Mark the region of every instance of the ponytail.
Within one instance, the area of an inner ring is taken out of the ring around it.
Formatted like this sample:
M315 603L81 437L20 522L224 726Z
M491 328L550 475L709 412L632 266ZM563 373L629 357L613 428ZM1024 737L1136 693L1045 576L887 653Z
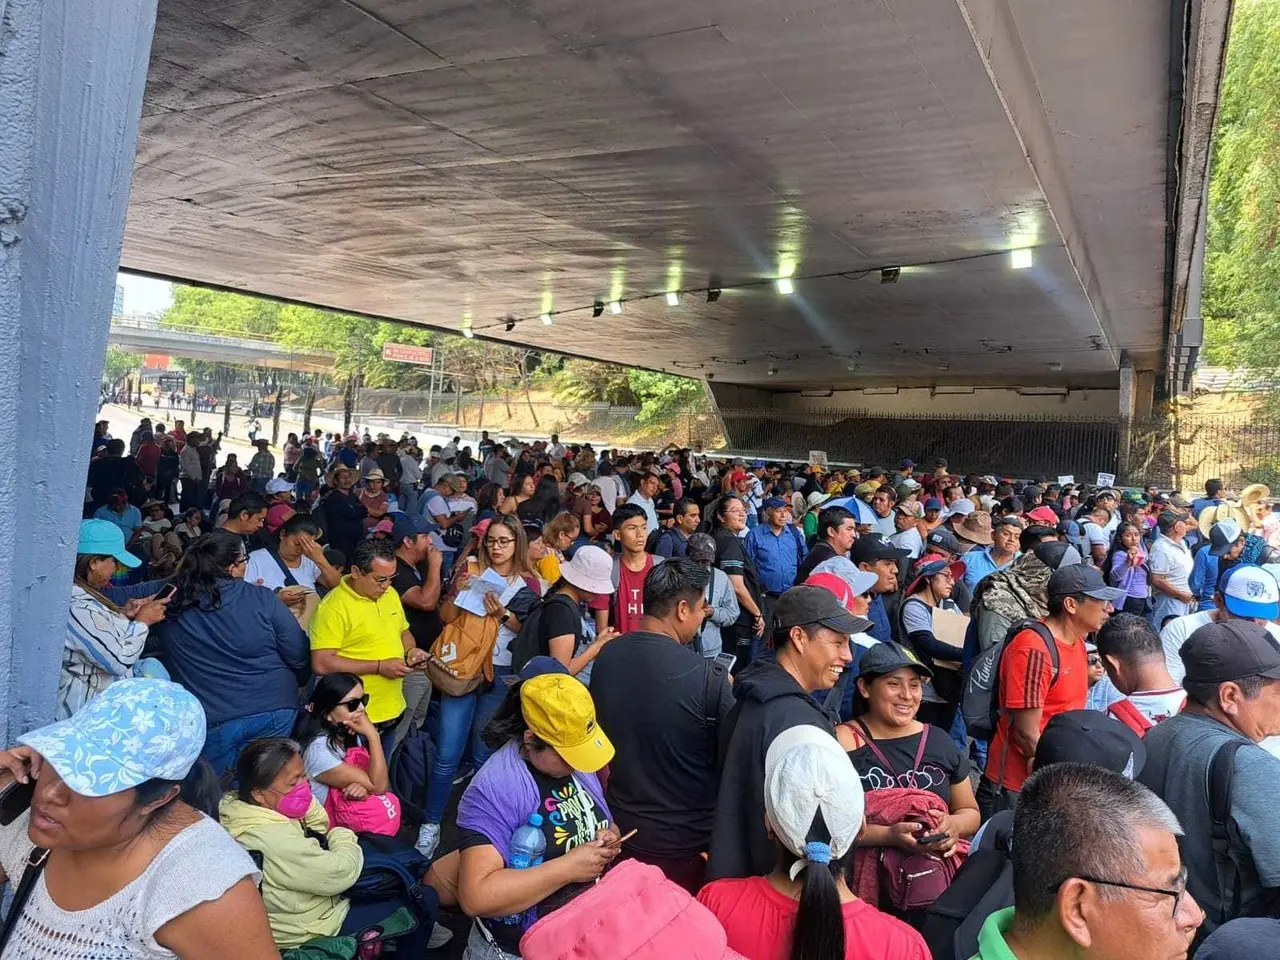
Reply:
M804 873L789 960L844 960L846 946L846 934L837 878L845 870L845 861L851 856L853 847L839 861L832 858L829 833L819 810L808 835L804 850L804 860L795 866Z

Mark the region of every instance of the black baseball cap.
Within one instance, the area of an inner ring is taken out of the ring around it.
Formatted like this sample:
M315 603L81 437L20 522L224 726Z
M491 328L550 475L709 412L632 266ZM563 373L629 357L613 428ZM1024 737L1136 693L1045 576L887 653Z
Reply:
M911 554L909 550L897 548L882 534L873 533L860 537L854 544L850 553L850 558L855 565L863 563L873 563L880 560L892 560L899 561L906 558Z
M839 601L831 591L819 586L801 585L790 588L779 597L773 608L774 630L786 630L792 627L819 624L842 634L865 633L874 626L871 621L851 614Z
M963 552L958 540L950 531L941 526L931 531L925 542L932 547L938 547L952 554L959 554Z
M1093 764L1134 779L1141 771L1146 761L1146 752L1141 738L1126 725L1100 711L1081 709L1061 713L1052 718L1041 733L1035 753L1034 769L1038 770L1047 765L1064 762Z
M858 676L869 679L873 677L888 674L903 668L913 669L923 678L932 678L932 671L919 660L912 653L896 643L889 641L877 643L864 651L858 664Z
M1063 567L1081 563L1082 559L1078 550L1071 544L1061 541L1043 541L1035 546L1032 551L1038 559L1053 571Z
M1231 619L1208 624L1192 632L1182 646L1180 653L1186 672L1185 681L1197 683L1218 683L1238 680L1251 676L1260 676L1270 679L1280 679L1280 646L1264 627L1249 620Z
M1082 595L1109 602L1115 605L1122 604L1127 593L1124 589L1107 587L1100 572L1093 566L1078 563L1059 567L1051 576L1048 582L1047 592L1048 598Z

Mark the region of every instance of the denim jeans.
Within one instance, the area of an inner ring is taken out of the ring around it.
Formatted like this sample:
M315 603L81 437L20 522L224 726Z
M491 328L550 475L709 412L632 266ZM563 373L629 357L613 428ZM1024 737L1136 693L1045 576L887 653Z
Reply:
M519 955L506 952L489 940L479 928L479 922L474 920L462 960L520 960Z
M241 751L251 740L267 737L286 737L290 735L297 715L296 708L289 707L265 712L225 721L208 729L202 757L209 762L218 776L233 769Z
M504 679L512 673L509 667L495 666L495 681L492 688L475 691L458 698L442 693L437 719L436 748L429 780L423 819L425 823L439 823L447 805L458 767L469 745L475 766L479 767L492 753L480 740L479 731L497 709L510 687Z

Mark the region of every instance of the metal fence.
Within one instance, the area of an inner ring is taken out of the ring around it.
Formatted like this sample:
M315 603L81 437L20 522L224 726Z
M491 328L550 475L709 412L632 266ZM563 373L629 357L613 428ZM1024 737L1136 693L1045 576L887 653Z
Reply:
M1212 477L1221 478L1228 486L1237 487L1254 482L1268 483L1280 494L1280 414L1264 410L1235 414L1194 414L1174 410L1142 423L1135 423L1130 448L1130 476L1136 482L1152 481L1168 487L1191 491L1201 489L1205 480Z
M943 418L933 414L889 417L858 410L829 408L801 411L721 408L728 447L743 453L783 459L804 460L810 450L824 450L831 461L892 467L907 455L923 463L941 455L958 471L1021 476L1056 475L1094 476L1099 472L1114 472L1118 461L1119 428L1116 420L1076 418L1047 420L1043 417L967 417Z

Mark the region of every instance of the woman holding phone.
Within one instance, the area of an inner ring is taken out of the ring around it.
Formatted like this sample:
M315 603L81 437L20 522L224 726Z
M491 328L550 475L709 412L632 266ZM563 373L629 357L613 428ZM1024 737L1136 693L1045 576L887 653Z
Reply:
M123 535L119 527L109 521L93 519L81 523L71 600L55 712L56 720L69 717L113 682L132 675L150 633L150 627L164 619L167 601L164 596L131 600L121 608L103 594L118 566L137 568L141 561L126 551Z

